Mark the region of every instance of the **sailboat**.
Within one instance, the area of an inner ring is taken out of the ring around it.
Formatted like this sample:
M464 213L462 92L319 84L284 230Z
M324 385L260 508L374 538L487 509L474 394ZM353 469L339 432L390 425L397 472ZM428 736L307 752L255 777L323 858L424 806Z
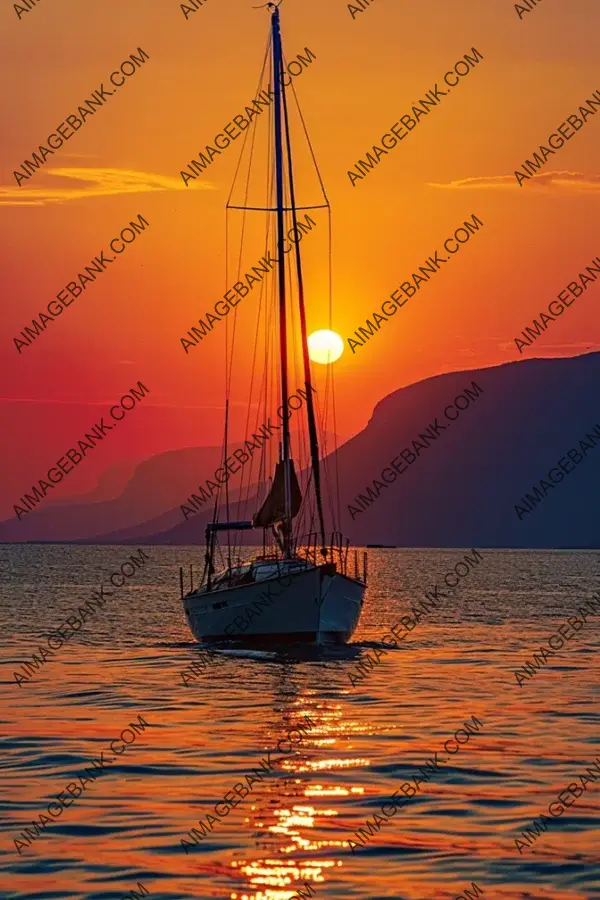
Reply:
M339 519L339 491L337 495L337 517L329 470L338 462L320 449L319 434L327 436L325 407L333 395L333 364L326 363L325 391L314 387L309 355L305 303L305 276L298 229L298 210L330 209L319 173L318 180L325 203L297 206L287 93L293 92L308 144L309 140L293 86L286 88L279 7L267 2L270 18L269 37L260 80L268 76L269 95L272 99L265 153L267 199L265 205L249 205L247 185L243 204L234 204L230 193L226 211L263 212L267 217L266 243L272 250L274 267L269 286L261 284L261 298L251 297L227 319L225 423L222 472L227 471L231 387L237 316L254 311L259 317L254 348L255 354L249 379L254 390L256 361L263 369L258 405L266 416L279 403L284 417L274 440L264 443L255 457L248 444L239 458L252 457L243 468L240 487L233 491L229 478L217 487L211 521L207 524L205 562L200 584L195 586L191 568L189 590L184 590L183 568L180 572L181 600L191 632L199 642L238 641L253 645L278 645L282 643L337 644L348 642L358 625L367 583L367 555L363 552L362 567L335 524ZM293 370L305 388L303 409L295 414L293 434L288 400ZM251 128L247 128L240 160L249 146L250 166L256 154ZM248 537L261 547L248 559L242 560L242 548L250 545ZM326 485L331 531L326 533L323 493ZM226 534L226 547L217 539ZM294 458L302 463L297 474ZM296 235L294 248L288 239ZM248 404L248 423L253 405ZM222 568L216 569L220 555Z

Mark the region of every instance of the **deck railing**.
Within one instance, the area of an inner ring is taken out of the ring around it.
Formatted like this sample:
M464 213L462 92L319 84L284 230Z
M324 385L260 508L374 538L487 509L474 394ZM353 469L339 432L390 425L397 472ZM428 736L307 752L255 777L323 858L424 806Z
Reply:
M362 555L362 573L359 566L359 552L356 548L350 558L349 539L344 539L342 532L331 532L329 545L322 548L317 531L306 535L298 536L294 543L293 550L298 556L311 562L315 565L321 565L326 562L335 563L337 571L346 576L353 578L366 584L368 577L368 556L365 550ZM281 576L280 565L284 560L279 551L274 549L270 552L256 558L276 564ZM194 571L191 563L189 569L190 592L204 583L202 577L199 584L194 585ZM180 590L182 599L185 593L184 584L184 569L180 566Z
M340 531L331 532L329 545L322 548L318 533L314 532L298 537L295 544L295 553L316 565L326 562L334 562L338 571L344 575L360 580L366 584L368 575L368 559L367 552L363 550L362 569L362 574L359 569L359 559L358 550L354 548L354 565L349 564L349 539L345 539ZM322 555L324 550L326 555Z

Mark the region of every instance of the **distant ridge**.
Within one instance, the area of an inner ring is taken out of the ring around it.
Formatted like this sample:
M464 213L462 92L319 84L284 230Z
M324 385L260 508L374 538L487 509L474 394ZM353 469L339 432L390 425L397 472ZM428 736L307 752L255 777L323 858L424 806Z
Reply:
M366 427L337 450L342 510L341 531L356 544L413 547L599 548L600 444L521 521L514 506L592 428L600 424L600 352L573 357L520 360L491 367L434 376L395 391L378 402ZM119 543L200 544L204 543L204 528L210 513L201 511L184 522L179 507L195 483L218 466L219 447L178 450L160 454L139 465L120 497L103 502L47 507L23 519L0 522L0 542L31 540ZM447 425L441 414L475 380L482 394L393 482L360 511L354 503L354 518L347 508L381 473L435 418Z

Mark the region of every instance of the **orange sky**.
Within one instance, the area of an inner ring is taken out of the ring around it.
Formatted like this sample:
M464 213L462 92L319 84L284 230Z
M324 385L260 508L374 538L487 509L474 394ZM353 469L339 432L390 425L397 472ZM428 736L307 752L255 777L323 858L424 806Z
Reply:
M10 2L0 8L3 138L0 198L3 288L1 421L6 482L0 516L12 515L12 502L30 485L127 390L141 379L152 393L116 435L70 477L67 492L91 485L110 462L183 446L221 443L223 328L186 356L178 340L224 292L224 208L242 141L215 160L187 189L178 174L253 97L267 34L268 13L240 0L210 0L186 20L178 3L167 0L104 0L100 3L63 0L59 5L43 1L19 20ZM333 211L334 328L346 339L473 212L486 227L353 357L348 348L336 366L339 433L345 438L365 426L375 403L392 390L432 374L518 359L513 339L600 252L597 153L600 140L600 117L595 117L544 166L544 178L519 187L512 174L600 84L596 73L598 0L546 0L521 20L508 0L433 0L418 4L378 0L353 20L342 0L285 0L281 12L287 58L310 48L317 58L295 84ZM140 212L152 226L31 345L18 354L11 340ZM485 59L369 175L352 187L347 171L474 46ZM139 46L151 58L20 188L12 172ZM531 348L530 355L573 355L600 345L599 288L593 287ZM308 296L309 332L327 325L325 267L323 259L323 294ZM578 173L565 180L547 173Z

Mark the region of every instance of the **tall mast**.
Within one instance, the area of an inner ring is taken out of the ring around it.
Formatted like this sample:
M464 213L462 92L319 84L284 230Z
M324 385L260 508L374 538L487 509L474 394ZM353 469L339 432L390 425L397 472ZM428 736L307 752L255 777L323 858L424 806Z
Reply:
M298 297L305 385L307 389L307 413L312 469L313 473L316 504L321 537L321 551L324 558L326 556L325 539L325 530L321 489L321 482L319 456L319 447L314 405L312 393L312 382L308 346L303 274L299 242L295 242L295 248L296 266L298 278ZM283 105L285 128L289 178L290 200L293 226L297 233L297 219L290 133L286 95L283 91Z
M283 427L283 456L285 483L285 517L283 521L283 551L285 557L291 557L291 489L289 469L290 451L290 440L289 421L287 417L288 401L287 327L286 293L284 255L284 178L281 99L282 95L282 53L279 10L275 7L272 13L272 37L274 88L274 126L277 228L277 251L279 286L279 316L281 383L281 401L284 412Z

